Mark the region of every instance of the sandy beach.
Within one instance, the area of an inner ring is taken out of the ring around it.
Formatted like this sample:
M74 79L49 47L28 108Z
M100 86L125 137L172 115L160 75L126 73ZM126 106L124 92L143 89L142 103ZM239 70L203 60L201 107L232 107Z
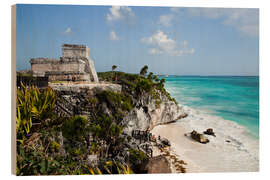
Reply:
M171 151L177 155L179 159L183 160L187 163L186 168L187 172L254 172L259 171L259 140L249 134L245 127L239 125L231 121L225 120L219 117L210 115L208 113L197 110L195 110L185 106L181 106L188 115L188 117L181 119L174 123L156 126L151 132L155 135L167 138L171 143ZM197 142L189 137L184 135L186 133L190 133L193 129L200 133L202 133L208 128L213 128L216 135L216 137L205 135L210 141L208 144L202 144Z

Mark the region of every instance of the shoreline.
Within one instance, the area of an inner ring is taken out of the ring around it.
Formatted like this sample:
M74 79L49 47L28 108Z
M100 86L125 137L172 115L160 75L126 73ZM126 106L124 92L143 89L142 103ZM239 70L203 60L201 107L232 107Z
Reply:
M187 163L186 168L188 172L255 172L259 171L259 140L254 137L249 133L247 128L232 121L222 119L221 117L211 115L202 111L193 109L186 106L180 105L188 116L170 124L160 125L155 127L150 131L156 136L160 135L160 136L168 139L171 143L171 151L175 153L179 158ZM216 134L216 137L205 135L210 141L208 144L201 144L184 135L186 133L190 133L193 129L201 133L208 128L212 128Z

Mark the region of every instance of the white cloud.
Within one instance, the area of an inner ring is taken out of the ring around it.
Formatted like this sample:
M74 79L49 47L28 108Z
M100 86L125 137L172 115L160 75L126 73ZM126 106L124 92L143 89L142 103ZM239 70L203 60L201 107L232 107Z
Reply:
M149 54L153 55L158 54L168 54L172 56L180 56L186 54L192 54L196 51L192 48L193 49L188 49L187 47L188 43L187 41L181 42L183 43L178 43L174 40L168 37L163 31L159 30L153 34L152 35L152 36L144 38L141 39L141 42L151 46L150 51L149 49Z
M126 6L113 6L108 10L110 11L106 16L107 21L111 22L112 21L116 21L120 20L127 19L131 18L135 16L131 8L130 8Z
M233 9L219 8L186 8L186 12L187 12L192 16L201 16L206 18L215 19L220 19L224 20L222 21L224 25L231 26L235 28L241 32L248 35L254 36L258 36L259 34L259 13L258 9L241 9L237 8Z
M111 31L110 34L110 40L119 40L119 38L114 31Z
M66 34L68 34L72 33L72 31L70 27L69 27L62 33Z
M169 14L165 15L161 15L159 19L159 24L160 24L167 27L170 26L171 26L171 21L173 20L174 16L175 15Z

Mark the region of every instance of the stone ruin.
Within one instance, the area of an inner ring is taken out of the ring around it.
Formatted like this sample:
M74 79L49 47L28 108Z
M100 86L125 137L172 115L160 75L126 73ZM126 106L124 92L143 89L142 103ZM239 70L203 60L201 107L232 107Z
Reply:
M48 77L49 81L79 81L94 82L98 83L99 82L97 74L95 69L93 60L90 57L90 51L88 47L84 45L64 44L62 46L62 56L59 61L59 59L35 58L30 59L31 67L33 74L33 76L38 77Z

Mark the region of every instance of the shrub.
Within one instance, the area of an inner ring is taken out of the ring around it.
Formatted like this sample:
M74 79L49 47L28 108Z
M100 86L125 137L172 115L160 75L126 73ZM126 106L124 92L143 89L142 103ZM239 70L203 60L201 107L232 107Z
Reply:
M33 149L23 149L22 146L18 146L17 153L17 165L16 174L19 175L35 175L42 174L40 175L59 174L65 174L65 170L61 168L61 164L58 161L51 157L47 157L47 156L44 152L39 149L31 150Z
M60 148L60 144L55 141L52 141L50 145L51 151L55 152L59 152Z
M132 99L128 96L123 95L125 94L115 92L113 91L103 91L96 95L98 96L99 101L103 102L107 102L108 105L112 108L116 109L120 108L125 111L130 111L133 107L131 100Z
M88 122L86 118L81 116L75 116L68 119L63 123L62 128L63 136L68 140L72 142L79 141L77 142L81 142L83 141L85 136L86 136L86 133L89 129Z
M136 87L135 89L138 94L142 94L144 92L148 92L148 93L152 91L153 89L153 83L152 81L147 79L141 78L137 84L136 83Z
M144 173L146 172L142 172L141 166L147 161L149 160L148 156L144 153L141 151L137 149L129 149L129 162L131 165L132 170L136 173Z
M111 143L111 140L117 138L122 132L122 127L118 125L114 122L112 117L107 115L102 115L104 116L99 116L95 121L91 123L91 132L96 140L104 140L109 143Z

